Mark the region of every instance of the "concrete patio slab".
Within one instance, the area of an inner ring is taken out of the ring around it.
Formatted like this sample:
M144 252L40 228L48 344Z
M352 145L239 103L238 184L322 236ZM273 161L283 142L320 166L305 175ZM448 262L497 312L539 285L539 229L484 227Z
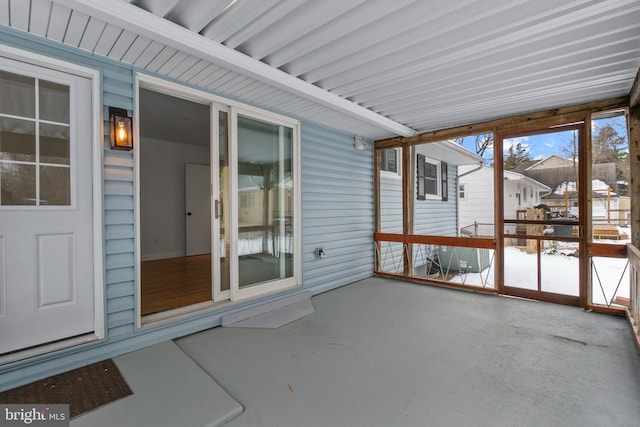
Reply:
M132 395L102 407L72 420L70 425L77 427L130 427L172 427L219 426L242 414L243 407L225 391L205 372L200 368L172 341L168 341L115 358L115 362L133 391Z
M245 407L244 413L227 425L235 427L417 426L450 427L508 426L531 427L637 426L640 419L640 361L625 318L588 312L578 308L460 291L379 278L372 278L312 297L315 313L277 329L216 328L177 340L177 344Z

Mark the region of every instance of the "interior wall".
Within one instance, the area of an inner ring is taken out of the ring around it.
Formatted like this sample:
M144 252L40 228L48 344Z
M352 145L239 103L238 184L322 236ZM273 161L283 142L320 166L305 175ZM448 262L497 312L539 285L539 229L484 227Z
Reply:
M142 138L140 149L140 194L141 220L140 224L141 240L141 261L185 256L185 164L189 163L202 164L209 164L209 148L205 147L155 139Z

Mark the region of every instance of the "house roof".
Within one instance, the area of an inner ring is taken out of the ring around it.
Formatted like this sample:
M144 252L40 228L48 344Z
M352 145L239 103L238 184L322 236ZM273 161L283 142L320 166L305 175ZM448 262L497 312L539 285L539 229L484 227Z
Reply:
M484 158L468 150L462 146L450 140L446 140L436 142L418 145L416 147L416 152L432 158L436 160L443 161L450 164L459 165L477 165L482 164L486 161Z
M465 182L489 180L491 184L493 183L494 175L494 169L490 166L485 166L478 169L466 166L466 167L461 168L459 176L461 182ZM503 172L505 180L515 182L521 182L529 184L533 189L539 192L550 192L551 190L548 186L536 180L521 173L506 170Z
M543 183L523 174L511 171L504 171L504 179L511 181L521 181L529 184L536 190L540 192L547 192L551 191L551 188Z
M541 169L544 167L545 163L549 163L551 161L555 159L556 163L563 164L570 167L573 165L573 160L565 158L555 154L553 154L540 160L531 162L524 170L528 170Z
M282 0L7 0L0 2L0 25L8 26L130 64L139 69L219 93L229 97L370 138L377 139L438 129L597 100L628 95L640 64L640 3L636 0L568 0L560 3L554 0L464 0L451 2L447 0L326 0L322 1Z
M552 193L547 198L564 198L564 190L575 190L575 186L577 169L573 167L559 167L561 168L539 169L529 169L523 173L532 178L543 183L551 188ZM601 191L608 186L613 193L617 194L618 190L616 171L616 167L614 163L603 163L592 165L592 187L595 192Z

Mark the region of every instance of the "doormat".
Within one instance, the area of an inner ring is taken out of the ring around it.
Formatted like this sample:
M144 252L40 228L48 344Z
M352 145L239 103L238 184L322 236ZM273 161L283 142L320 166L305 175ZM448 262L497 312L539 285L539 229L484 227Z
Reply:
M133 394L129 386L113 361L110 359L47 378L42 380L0 393L0 404L70 404L70 417L73 418L111 402Z

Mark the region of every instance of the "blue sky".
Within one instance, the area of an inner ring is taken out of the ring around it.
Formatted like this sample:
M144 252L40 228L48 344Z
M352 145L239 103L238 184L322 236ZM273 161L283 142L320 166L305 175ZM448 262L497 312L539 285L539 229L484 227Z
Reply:
M507 150L509 146L519 143L528 149L530 154L531 158L537 160L545 158L553 154L559 155L563 157L570 157L566 154L562 152L563 148L570 149L572 138L572 131L559 131L559 132L523 137L511 138L504 141L504 149ZM626 136L626 123L623 115L611 118L593 121L592 131L597 133L597 129L607 124L611 124L620 134ZM475 152L475 137L466 137L463 141L462 145L470 151ZM492 150L487 150L483 156L487 159L492 159L493 155Z

